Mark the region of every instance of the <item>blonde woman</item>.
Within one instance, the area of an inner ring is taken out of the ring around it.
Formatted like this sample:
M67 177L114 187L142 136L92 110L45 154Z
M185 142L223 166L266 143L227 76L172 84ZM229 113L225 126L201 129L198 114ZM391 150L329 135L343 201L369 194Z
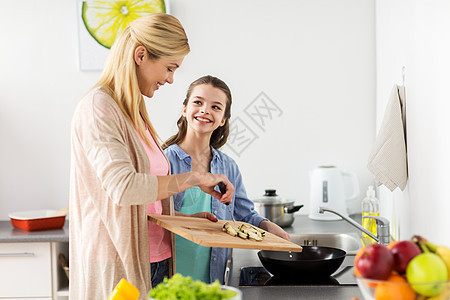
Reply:
M148 116L143 95L150 98L166 83L173 84L174 72L179 68L190 49L184 29L175 17L165 14L152 14L134 21L118 38L111 50L104 70L97 84L82 98L75 111L72 122L71 144L70 225L70 299L106 299L121 278L125 278L140 290L140 299L145 299L151 287L151 273L161 275L161 269L167 268L162 273L173 273L173 237L165 230L147 222L147 213L174 214L171 196L195 186L223 202L230 202L235 189L226 176L204 172L193 172L169 176L169 164L159 145L159 140ZM219 182L224 182L227 187L226 193L221 194L214 189ZM212 214L203 213L194 215L216 220Z

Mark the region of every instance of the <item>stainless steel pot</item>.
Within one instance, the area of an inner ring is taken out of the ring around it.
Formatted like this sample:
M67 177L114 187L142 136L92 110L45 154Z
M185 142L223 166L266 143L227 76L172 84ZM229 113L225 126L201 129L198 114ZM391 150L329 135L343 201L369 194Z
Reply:
M295 206L293 200L286 200L280 197L276 194L276 190L272 189L266 189L264 194L262 198L253 199L255 206L255 210L262 216L266 218L275 223L281 227L286 227L291 226L294 221L294 213L299 210L304 206L300 205Z

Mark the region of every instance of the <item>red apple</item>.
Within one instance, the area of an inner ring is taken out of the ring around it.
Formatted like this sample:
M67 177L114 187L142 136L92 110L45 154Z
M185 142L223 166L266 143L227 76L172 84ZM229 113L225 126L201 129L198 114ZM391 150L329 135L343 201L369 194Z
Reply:
M357 268L361 275L366 278L382 280L386 280L390 275L393 269L394 265L394 259L392 254L389 249L385 246L381 244L373 244L366 247L357 262Z
M411 259L418 255L422 253L420 249L417 244L409 240L403 240L396 243L391 247L391 252L394 258L394 269L401 274L405 273L407 266Z

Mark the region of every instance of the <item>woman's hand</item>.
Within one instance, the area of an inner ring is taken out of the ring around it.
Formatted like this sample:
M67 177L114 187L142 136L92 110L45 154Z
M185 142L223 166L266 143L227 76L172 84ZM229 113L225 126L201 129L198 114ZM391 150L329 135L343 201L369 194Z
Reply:
M223 203L231 203L235 191L234 187L225 175L221 174L204 173L194 172L189 172L187 173L183 173L164 176L158 176L158 194L157 199L162 200L195 186L199 186L202 191L218 199ZM226 188L226 192L223 194L215 190L215 187L221 182L223 182Z
M235 189L232 184L224 174L200 173L199 178L200 182L199 187L202 191L209 194L218 199L223 203L231 203L234 193ZM221 182L224 184L227 191L223 194L215 190L215 187Z
M260 228L265 230L282 238L286 240L290 241L290 237L289 234L284 231L281 227L274 223L266 220L263 220L259 225Z

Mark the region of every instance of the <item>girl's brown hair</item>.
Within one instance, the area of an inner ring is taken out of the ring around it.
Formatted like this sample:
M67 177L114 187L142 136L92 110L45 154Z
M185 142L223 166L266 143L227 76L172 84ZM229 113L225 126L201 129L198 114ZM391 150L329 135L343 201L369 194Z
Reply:
M213 148L218 149L223 146L226 142L229 134L229 120L231 116L231 111L232 97L231 92L229 88L223 80L213 76L207 75L198 79L191 83L187 91L186 97L183 102L183 106L187 105L190 97L194 88L199 85L208 84L223 91L227 97L227 101L224 113L224 118L226 118L225 124L217 128L212 134L210 140L210 144ZM178 132L167 140L162 146L163 150L173 144L177 144L183 141L186 136L188 124L186 118L181 115L177 122Z
M112 47L104 69L100 78L95 87L99 87L111 96L119 106L121 110L131 121L148 146L152 147L145 132L147 127L157 142L159 139L150 121L142 94L140 91L136 74L136 64L134 60L134 53L136 48L141 45L145 47L150 57L155 60L164 57L175 58L175 59L183 57L189 53L190 49L185 31L179 20L169 14L156 13L144 16L133 21L130 26L125 29L116 40Z

